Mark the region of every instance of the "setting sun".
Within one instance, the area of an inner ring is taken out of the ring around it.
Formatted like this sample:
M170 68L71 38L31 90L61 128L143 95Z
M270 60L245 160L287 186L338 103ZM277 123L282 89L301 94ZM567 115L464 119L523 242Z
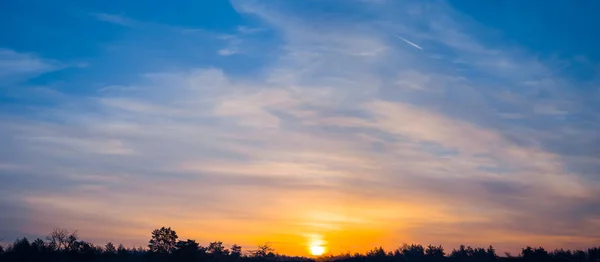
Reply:
M310 246L310 253L315 256L319 256L325 253L325 247L320 245L314 245Z

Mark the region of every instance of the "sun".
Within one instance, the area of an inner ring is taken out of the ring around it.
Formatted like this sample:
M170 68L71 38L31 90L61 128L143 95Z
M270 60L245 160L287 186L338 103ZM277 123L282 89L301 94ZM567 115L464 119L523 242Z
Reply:
M319 256L324 254L325 252L325 247L321 245L312 245L308 248L310 249L310 253L315 256Z
M315 233L307 235L307 245L309 253L313 256L320 256L326 253L327 251L327 243L324 239L322 235L317 233Z

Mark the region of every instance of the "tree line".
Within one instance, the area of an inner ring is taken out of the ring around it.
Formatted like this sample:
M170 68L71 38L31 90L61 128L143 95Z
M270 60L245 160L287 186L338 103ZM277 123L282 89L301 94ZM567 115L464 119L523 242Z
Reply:
M39 238L32 241L26 238L18 239L5 247L0 244L0 262L27 261L54 261L58 262L73 261L81 261L85 262L96 261L116 262L121 261L125 262L150 261L196 261L243 262L279 261L302 262L310 260L302 257L291 257L274 253L274 249L268 244L260 245L257 249L244 252L241 246L234 244L230 248L226 248L221 241L210 242L207 246L203 246L191 239L180 240L175 230L167 226L151 231L151 237L146 248L142 247L127 248L121 244L117 246L111 242L103 246L97 245L80 239L77 232L59 228L55 229L43 239Z
M596 247L585 250L570 250L558 249L549 251L541 247L532 247L528 246L522 249L518 255L512 255L506 252L503 257L498 255L492 245L487 248L465 246L461 245L458 249L454 249L448 253L441 245L437 246L429 245L425 247L419 244L404 245L392 251L387 251L381 247L375 248L364 254L357 253L353 255L349 254L338 256L331 256L324 259L329 261L352 262L413 262L600 262L600 247Z
M426 247L418 244L404 245L394 250L387 251L381 247L375 248L363 254L358 253L334 256L330 255L317 258L294 257L276 254L269 244L260 245L257 249L244 252L241 246L234 244L229 248L225 247L221 241L210 242L207 246L203 246L191 239L180 240L175 230L168 227L163 227L152 231L147 247L127 248L120 244L116 246L110 242L103 246L80 240L76 231L71 232L64 229L55 229L44 239L38 238L32 241L25 238L18 239L5 247L0 245L0 261L14 262L37 261L85 261L112 262L179 261L190 262L194 261L253 262L282 261L300 262L321 261L354 262L488 262L600 262L600 247L590 248L586 250L568 250L560 249L548 251L541 247L526 247L521 250L520 254L513 256L507 253L503 256L498 256L492 245L487 248L473 247L463 245L447 253L443 247L430 245Z

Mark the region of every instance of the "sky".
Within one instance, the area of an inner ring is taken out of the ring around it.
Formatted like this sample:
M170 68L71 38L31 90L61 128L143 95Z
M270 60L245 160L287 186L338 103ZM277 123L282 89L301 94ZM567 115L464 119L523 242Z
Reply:
M461 245L494 246L500 252L517 253L526 245L554 248L587 248L600 243L600 76L599 2L588 1L397 1L387 0L275 1L143 1L0 1L0 222L0 239L8 243L19 237L41 237L56 227L78 230L81 238L100 244L111 242L145 247L153 229L170 225L182 239L192 238L204 245L216 240L250 249L268 242L280 253L306 256L310 245L324 245L329 253L362 252L377 246L394 249L403 243L442 244L448 251Z

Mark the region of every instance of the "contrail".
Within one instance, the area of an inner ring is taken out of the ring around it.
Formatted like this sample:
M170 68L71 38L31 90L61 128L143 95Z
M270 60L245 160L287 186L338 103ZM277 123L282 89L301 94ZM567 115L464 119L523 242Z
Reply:
M423 48L416 44L398 35L396 36L408 44L412 46L421 50L423 50Z

